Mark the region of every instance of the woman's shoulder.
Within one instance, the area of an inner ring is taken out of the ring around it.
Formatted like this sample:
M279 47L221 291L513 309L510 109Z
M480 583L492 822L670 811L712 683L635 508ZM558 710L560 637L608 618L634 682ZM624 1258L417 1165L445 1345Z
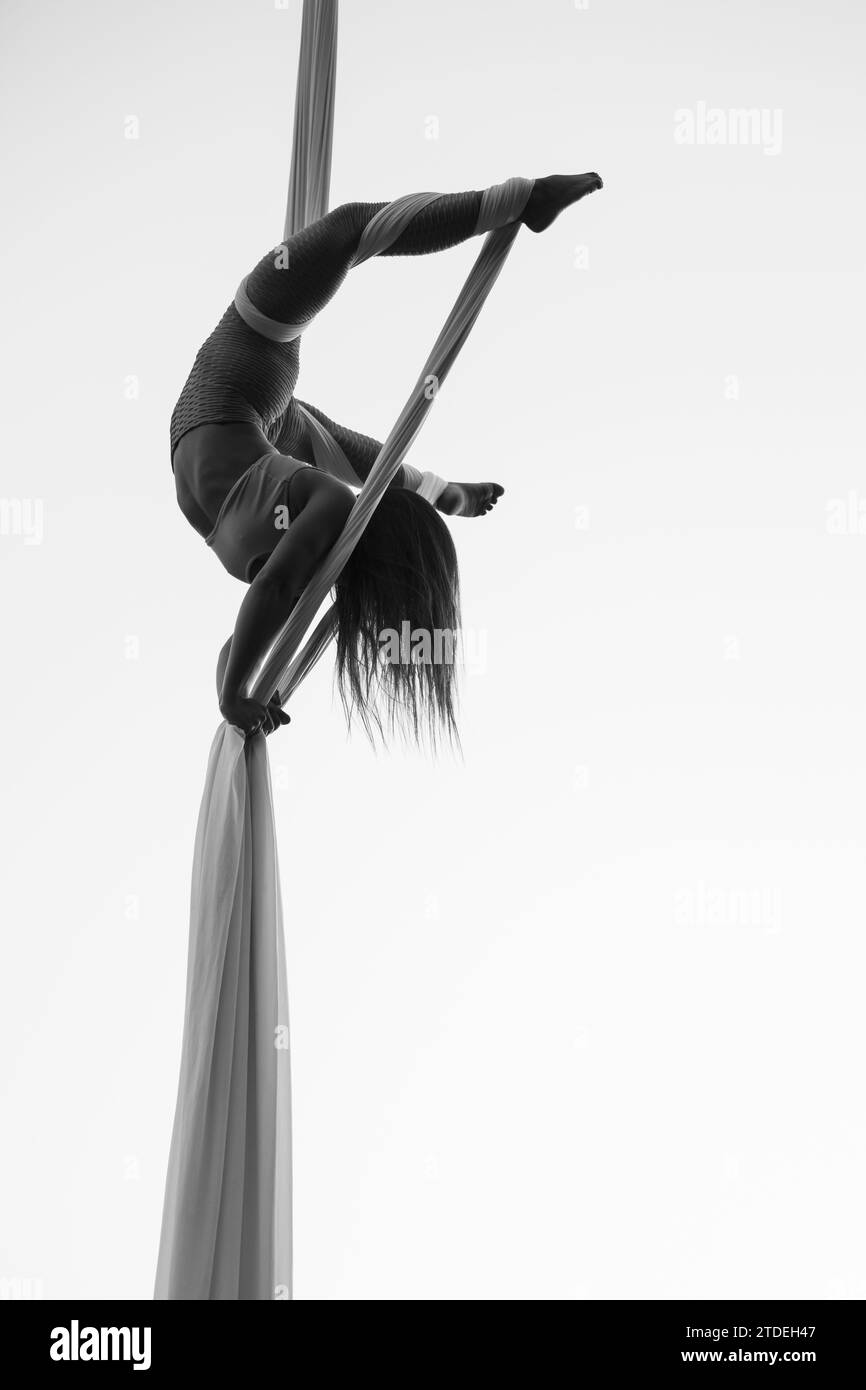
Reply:
M347 515L354 503L355 495L346 484L311 465L304 464L299 467L292 478L291 487L291 510L295 515L315 500L316 511L322 510L333 511L335 515Z

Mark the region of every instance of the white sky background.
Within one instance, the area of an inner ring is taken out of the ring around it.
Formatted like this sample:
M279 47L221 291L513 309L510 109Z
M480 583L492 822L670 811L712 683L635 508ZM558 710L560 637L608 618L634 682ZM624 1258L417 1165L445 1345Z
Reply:
M332 201L484 186L511 175L599 169L607 187L537 238L524 231L411 457L450 478L499 478L507 492L493 517L456 522L468 629L484 658L463 682L464 762L348 742L325 664L296 698L291 728L269 741L280 836L292 1007L297 1297L304 1299L862 1297L864 858L866 535L828 530L828 503L863 492L863 9L853 0L821 4L504 0L347 1L341 23ZM44 505L41 545L6 527L0 541L4 620L1 1278L35 1282L45 1297L151 1297L179 1062L194 827L217 713L213 667L243 594L176 509L168 453L168 419L194 355L248 269L281 235L300 13L249 0L4 4L1 21L3 498ZM480 246L473 242L436 258L376 261L356 271L305 340L299 393L347 424L385 437ZM674 111L698 105L782 110L782 149L676 144Z

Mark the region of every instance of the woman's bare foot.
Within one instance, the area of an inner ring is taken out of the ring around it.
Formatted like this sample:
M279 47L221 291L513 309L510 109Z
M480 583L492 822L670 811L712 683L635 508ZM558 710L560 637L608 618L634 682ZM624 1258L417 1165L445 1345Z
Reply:
M436 504L438 509L447 515L477 517L490 511L504 492L504 487L495 483L448 483Z
M572 176L554 175L536 180L528 201L520 220L534 232L541 232L551 225L560 212L585 196L603 187L602 179L597 173L591 172Z

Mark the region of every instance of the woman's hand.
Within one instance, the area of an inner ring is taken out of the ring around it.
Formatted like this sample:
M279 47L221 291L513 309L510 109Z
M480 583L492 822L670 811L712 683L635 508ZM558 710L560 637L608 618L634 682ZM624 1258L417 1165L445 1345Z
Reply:
M278 690L266 705L259 701L238 696L223 698L220 702L220 711L228 723L238 728L245 737L250 737L260 732L269 734L279 727L290 723L290 716L282 709Z

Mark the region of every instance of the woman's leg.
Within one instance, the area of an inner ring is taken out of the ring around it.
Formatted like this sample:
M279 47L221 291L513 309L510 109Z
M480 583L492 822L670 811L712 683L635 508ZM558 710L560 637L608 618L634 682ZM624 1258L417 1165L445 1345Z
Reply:
M365 227L387 203L344 203L266 254L247 278L246 291L256 309L278 322L307 323L321 311L339 287L348 272ZM412 255L432 253L457 244L474 235L482 197L479 191L442 196L415 216L409 226L384 255Z
M339 287L350 268L364 229L386 203L345 203L269 252L246 279L246 290L253 305L268 318L285 323L307 324L321 311ZM391 256L431 254L456 245L475 235L483 196L480 190L442 195L419 211L395 242L380 254ZM545 229L563 209L601 186L601 179L594 173L572 176L551 176L536 180L520 220L536 232Z
M232 305L200 351L172 417L171 438L172 457L182 436L201 424L245 420L260 425L269 439L282 434L299 372L299 341L275 342L250 329ZM281 323L306 324L316 316L335 293L351 265L365 227L386 204L346 203L267 253L245 281L246 292L255 309ZM420 211L390 249L388 254L422 254L452 246L475 234L482 193L444 195Z

